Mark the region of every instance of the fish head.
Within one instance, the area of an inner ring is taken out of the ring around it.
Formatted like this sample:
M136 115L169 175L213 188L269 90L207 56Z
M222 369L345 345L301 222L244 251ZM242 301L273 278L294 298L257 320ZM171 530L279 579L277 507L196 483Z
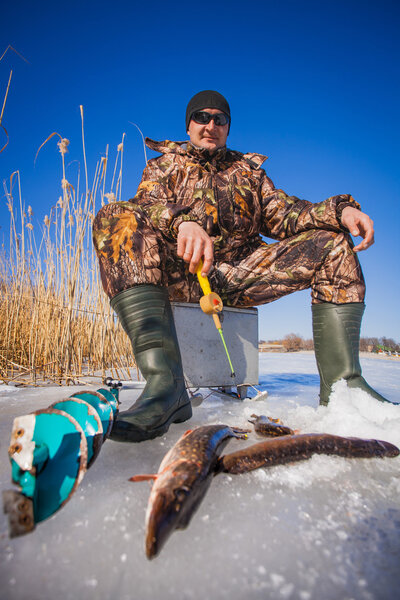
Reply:
M189 523L191 518L206 492L210 482L208 478L202 482L194 477L190 477L190 473L186 472L165 479L156 481L151 492L146 517L146 557L151 559L157 556L168 538L176 529L184 529Z

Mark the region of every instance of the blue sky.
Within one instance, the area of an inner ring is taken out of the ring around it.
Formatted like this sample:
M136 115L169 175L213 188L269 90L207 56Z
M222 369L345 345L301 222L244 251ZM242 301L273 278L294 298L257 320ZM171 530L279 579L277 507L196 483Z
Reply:
M66 3L9 0L3 3L0 27L0 56L9 43L29 61L29 65L9 51L0 64L1 102L11 68L13 76L3 120L11 141L0 157L0 175L2 183L16 170L20 170L24 202L31 205L39 222L60 196L60 164L55 139L41 151L34 167L34 157L40 145L53 130L71 140L69 161L82 161L79 105L84 105L86 146L90 178L108 143L112 154L126 132L122 194L124 200L134 195L145 162L139 133L128 121L136 122L147 136L157 139L185 139L184 115L187 102L200 89L217 89L230 100L233 124L227 145L237 150L259 152L270 156L264 168L277 186L294 195L316 202L338 193L351 193L376 223L376 244L359 255L367 282L367 306L361 334L400 338L399 295L399 211L400 3L396 1L287 1L190 3L73 1ZM271 339L292 332L311 338L311 317L309 292L305 290L260 309L260 338ZM9 220L3 194L0 199L0 234ZM76 176L77 162L71 163L67 177L72 182Z

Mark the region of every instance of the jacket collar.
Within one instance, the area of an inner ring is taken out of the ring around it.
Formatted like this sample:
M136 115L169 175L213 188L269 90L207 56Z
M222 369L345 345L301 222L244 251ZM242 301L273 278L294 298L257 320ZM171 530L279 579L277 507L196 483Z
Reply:
M199 147L194 145L189 141L176 141L178 142L167 140L158 142L147 137L145 139L146 145L150 148L163 154L167 153L188 154L199 159L210 161L215 159L220 160L225 157L227 150L226 145L213 152L209 152L208 149Z
M260 167L267 157L263 155L252 153L244 154L240 152L230 150L225 146L216 150L215 152L211 153L206 149L195 146L189 141L172 141L168 140L162 141L156 141L146 137L145 140L146 145L151 149L162 154L176 154L189 156L203 164L209 163L210 165L214 166L221 162L226 158L228 154L238 160L244 158L251 161L255 167Z

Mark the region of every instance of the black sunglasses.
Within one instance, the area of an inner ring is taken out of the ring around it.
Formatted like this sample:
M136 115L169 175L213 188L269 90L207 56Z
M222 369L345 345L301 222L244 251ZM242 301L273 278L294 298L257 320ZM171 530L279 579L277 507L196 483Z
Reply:
M210 123L211 120L213 120L216 126L223 126L229 123L229 117L224 113L211 114L205 111L197 111L193 113L191 119L195 121L196 123L204 125Z

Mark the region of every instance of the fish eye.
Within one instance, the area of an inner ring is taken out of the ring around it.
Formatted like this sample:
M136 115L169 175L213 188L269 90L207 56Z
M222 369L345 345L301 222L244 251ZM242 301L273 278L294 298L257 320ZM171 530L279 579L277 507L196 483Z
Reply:
M185 487L181 487L183 488L178 488L175 492L175 496L176 500L180 503L183 502L188 495L189 493L189 489Z

